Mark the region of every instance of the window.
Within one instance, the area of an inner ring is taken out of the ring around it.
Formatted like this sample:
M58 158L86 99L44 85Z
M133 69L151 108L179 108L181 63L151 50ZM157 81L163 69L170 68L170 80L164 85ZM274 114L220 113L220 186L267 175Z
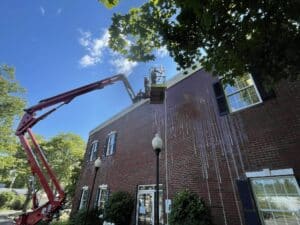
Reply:
M95 208L96 207L101 210L102 214L105 207L106 202L108 198L108 190L107 185L100 185L97 191ZM102 215L104 214L100 215L100 216L104 216Z
M258 74L246 74L243 76L239 77L234 80L233 84L225 83L224 79L213 84L213 88L215 95L220 116L226 115L231 112L235 112L255 105L273 98L277 96L272 88L265 88L261 78Z
M273 224L282 225L300 225L300 192L298 184L294 176L277 176L275 177L267 177L251 178L250 181L257 208L259 213L260 218L264 225L269 225Z
M105 155L108 156L114 154L116 147L116 139L117 135L116 131L112 131L112 132L108 134L107 140L106 151Z
M242 76L235 78L233 84L226 83L222 83L223 88L229 110L230 112L234 112L243 109L257 104L262 102L262 100L257 89L252 77L250 74L246 74Z
M90 154L89 161L94 161L97 157L98 143L98 141L93 141L91 146L90 149Z
M88 186L84 186L82 189L82 192L80 200L79 209L79 210L87 207L88 195L89 195Z

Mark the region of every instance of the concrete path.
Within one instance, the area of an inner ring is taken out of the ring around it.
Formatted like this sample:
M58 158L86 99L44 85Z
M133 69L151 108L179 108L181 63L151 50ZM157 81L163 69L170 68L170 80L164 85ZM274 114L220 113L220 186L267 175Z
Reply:
M16 213L21 213L18 211L8 210L6 211L0 211L0 225L13 225L13 219L12 219Z
M0 225L13 225L13 220L11 219L6 215L0 215Z

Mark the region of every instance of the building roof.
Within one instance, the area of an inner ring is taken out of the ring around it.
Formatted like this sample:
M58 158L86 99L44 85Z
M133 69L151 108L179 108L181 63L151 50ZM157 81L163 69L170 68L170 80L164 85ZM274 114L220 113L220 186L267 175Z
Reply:
M96 132L100 130L108 125L113 122L117 120L133 110L147 102L149 102L149 99L144 99L140 101L131 105L125 109L115 115L109 119L99 125L93 129L89 132L89 135L91 135ZM197 64L195 68L190 68L177 74L170 79L166 82L167 89L175 85L183 80L187 78L202 68L200 64Z

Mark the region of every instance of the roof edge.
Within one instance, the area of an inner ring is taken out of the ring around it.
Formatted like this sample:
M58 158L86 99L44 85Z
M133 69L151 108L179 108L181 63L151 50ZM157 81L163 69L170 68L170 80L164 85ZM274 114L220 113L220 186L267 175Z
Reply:
M149 99L145 99L131 105L125 109L113 116L109 119L102 123L97 126L89 132L89 136L100 130L111 123L122 117L133 110L149 101ZM180 82L187 78L193 74L197 71L203 69L199 62L198 64L195 64L196 67L194 69L190 68L184 71L180 72L173 77L167 81L167 89L170 88Z

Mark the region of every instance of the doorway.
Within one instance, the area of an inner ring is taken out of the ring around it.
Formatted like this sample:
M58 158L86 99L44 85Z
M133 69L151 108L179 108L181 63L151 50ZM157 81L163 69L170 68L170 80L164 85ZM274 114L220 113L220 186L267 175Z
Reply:
M136 224L139 225L154 225L154 210L155 203L154 205L155 197L155 185L140 185L138 188L137 199ZM159 214L159 221L161 225L163 225L163 212L162 185L160 185L159 198L159 209L160 207Z

